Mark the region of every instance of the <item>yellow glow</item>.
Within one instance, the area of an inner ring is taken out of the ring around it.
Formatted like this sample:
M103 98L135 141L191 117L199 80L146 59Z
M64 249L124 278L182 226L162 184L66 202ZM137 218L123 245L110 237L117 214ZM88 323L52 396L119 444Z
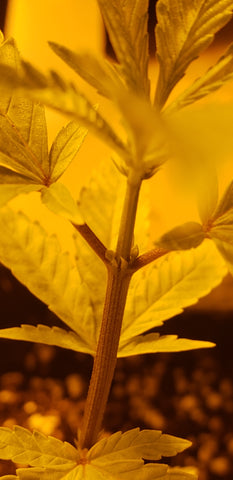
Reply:
M90 0L86 2L82 0L48 0L11 0L9 10L6 33L15 37L23 56L42 68L56 68L61 72L76 80L81 87L86 93L106 107L105 113L109 115L109 107L106 102L94 95L91 89L84 84L76 75L57 58L47 45L48 39L58 42L77 50L91 50L97 53L103 52L104 43L102 22L99 13L96 0ZM198 219L197 209L193 197L182 190L179 185L176 186L169 175L169 166L165 166L150 182L151 187L152 223L151 238L154 239L170 228L185 221ZM109 149L89 134L85 143L74 162L63 176L62 181L70 188L73 195L77 198L81 186L87 179L92 169L97 166L99 161L109 161L110 153ZM22 196L12 202L15 208L20 208L33 217L39 219L49 230L53 228L57 231L60 222L48 212L45 215L45 209L41 207L38 198L38 194L31 194L29 203L28 196ZM176 93L191 83L197 77L201 75L225 50L221 45L221 49L217 48L210 50L189 68L188 73L176 89ZM49 129L49 139L53 138L57 131L68 120L50 111L48 115ZM222 99L226 102L232 95L232 83L210 97L209 101ZM232 159L229 166L221 171L221 191L229 179L229 171L232 171ZM156 67L152 66L152 78L156 77ZM63 222L60 231L64 236ZM111 111L110 120L114 118Z

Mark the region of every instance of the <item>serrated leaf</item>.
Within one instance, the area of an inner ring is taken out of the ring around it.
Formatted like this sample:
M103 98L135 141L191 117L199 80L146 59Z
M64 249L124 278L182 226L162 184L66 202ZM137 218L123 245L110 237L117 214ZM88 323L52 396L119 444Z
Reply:
M4 460L11 460L16 463L27 464L31 466L50 468L73 468L79 459L78 451L70 444L57 439L53 437L48 437L36 431L32 433L28 430L19 426L15 426L12 430L6 427L0 427L0 458Z
M133 91L138 93L149 94L149 83L147 71L149 55L148 54L148 34L147 30L148 12L148 0L143 1L139 0L112 0L111 3L106 0L98 0L101 12L113 47L121 68L122 74L129 88Z
M0 105L0 126L2 131L0 141L0 163L22 174L30 177L33 182L43 182L47 177L49 172L47 142L47 130L44 109L42 105L35 103L26 96L18 93L14 93L9 89L5 88L1 96ZM10 39L1 44L0 50L0 61L2 67L10 68L14 71L16 76L20 74L21 68L19 53L15 44L14 40Z
M225 83L233 79L233 45L230 46L224 55L219 59L215 65L208 69L208 71L201 77L195 80L193 84L178 96L166 109L167 113L177 109L180 109L188 105L197 101L222 87Z
M112 99L115 97L115 90L123 87L123 83L113 64L105 59L95 57L88 52L82 53L74 52L66 47L52 42L48 42L53 51L86 81L98 91L98 93Z
M167 335L161 336L157 333L150 333L152 334L141 335L131 339L128 343L124 343L120 342L118 353L118 357L126 357L140 354L164 352L176 352L199 349L204 348L210 348L215 346L213 343L209 342L188 339L184 338L180 338L176 335Z
M75 224L84 224L82 217L75 201L71 195L69 191L63 184L59 183L53 183L50 187L46 188L46 187L42 188L41 193L41 199L44 204L54 213L63 216Z
M175 227L171 230L160 237L155 243L159 247L169 250L184 250L192 248L195 248L201 244L205 237L202 225L196 222L186 222L185 224Z
M133 277L130 286L122 328L121 341L126 343L129 339L156 327L162 325L164 321L182 312L184 308L197 302L198 299L209 293L211 289L221 282L226 273L226 268L221 258L212 242L207 240L201 245L195 249L173 252L162 258L145 270L137 272Z
M108 437L101 440L90 449L87 455L87 459L93 464L101 466L102 465L110 464L124 460L146 459L149 460L159 460L163 456L167 457L175 455L192 445L191 442L174 436L164 434L160 431L152 430L140 430L139 428L135 428L124 433L118 432Z
M114 470L101 469L90 464L83 466L78 466L67 473L60 471L48 471L34 468L28 469L18 469L17 472L19 480L128 480L153 480L157 478L160 480L168 480L167 476L162 475L167 471L167 467L164 465L141 465L139 466L137 461L131 461L130 464L126 461L122 466L122 473L117 472L115 475L115 465L113 465ZM183 476L180 480L186 480ZM190 476L186 478L189 480Z
M55 236L49 236L38 223L33 223L23 214L14 212L8 208L3 208L0 212L0 260L6 267L11 269L16 278L20 281L35 295L48 305L51 310L67 324L70 328L76 332L85 350L92 353L96 346L95 327L87 287L82 283L77 270L72 264L68 254L61 252L59 242Z
M188 66L204 49L208 47L214 38L214 34L228 22L232 16L233 2L230 0L195 0L195 2L184 0L158 0L156 8L157 16L156 37L157 53L160 66L160 70L156 94L156 101L158 105L163 106L172 90L179 80L183 77Z
M53 182L57 181L67 168L75 157L81 146L87 133L86 129L82 128L75 122L70 122L60 130L53 143L49 154L50 174L50 181Z
M52 345L71 350L84 353L90 353L95 354L94 350L91 352L89 347L86 347L82 341L80 343L80 339L78 335L72 331L67 331L58 327L49 327L45 325L39 325L35 326L23 324L19 327L11 327L13 328L0 329L0 338L4 338L13 340L28 341L35 343L42 343L48 345Z
M190 446L190 441L168 435L163 435L161 431L133 429L125 433L119 432L101 440L85 453L77 450L69 444L51 437L47 437L37 432L31 433L27 430L16 426L13 430L2 427L0 431L0 456L5 459L10 459L17 462L29 464L33 468L18 468L15 476L21 480L128 480L153 480L157 478L161 480L178 479L184 480L195 479L190 474L186 478L183 471L181 477L171 477L170 472L178 475L179 469L168 469L168 465L152 463L144 464L144 459L158 460L163 456L172 456Z

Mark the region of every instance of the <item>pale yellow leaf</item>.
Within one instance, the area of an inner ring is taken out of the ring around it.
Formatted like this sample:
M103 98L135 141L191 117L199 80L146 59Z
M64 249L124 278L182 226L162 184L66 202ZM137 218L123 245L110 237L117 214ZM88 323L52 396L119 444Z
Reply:
M26 464L33 466L45 467L50 468L63 467L71 469L79 459L78 451L70 444L57 439L53 437L48 437L36 431L32 433L28 430L19 426L15 426L12 430L6 427L0 427L0 458L5 460L9 459L17 463Z
M210 240L206 240L198 248L189 250L173 252L158 260L146 269L136 273L132 279L126 306L121 335L121 341L125 343L132 338L148 330L163 324L164 321L182 312L184 308L197 302L198 299L204 296L220 283L222 279L226 274L226 268L214 245Z
M167 250L184 250L192 248L195 248L201 244L205 237L202 225L196 222L186 222L185 224L175 227L157 240L155 242L156 245Z
M161 336L157 333L150 333L152 334L141 335L131 339L129 342L124 344L120 342L118 353L118 357L126 357L140 354L164 352L177 352L197 349L214 347L215 345L210 342L201 341L197 340L192 340L184 338L180 338L176 335L167 335Z
M15 327L3 329L0 329L0 338L4 338L13 340L28 341L35 343L40 343L48 345L52 345L71 350L79 352L86 353L94 355L95 351L90 349L90 347L80 338L78 334L72 331L67 331L58 327L49 327L45 325L40 325L34 326L25 324L19 327Z
M72 264L70 260L69 254L61 252L60 245L55 236L50 236L36 223L31 222L26 216L20 213L14 212L8 208L3 208L0 212L0 261L7 267L11 269L16 278L20 281L35 295L41 300L72 329L73 329L87 346L92 353L95 349L96 343L95 330L91 305L89 296L86 285L82 283L77 270Z
M24 174L28 174L33 179L42 180L47 177L49 172L47 138L47 130L44 109L42 105L34 102L26 95L12 92L10 88L4 88L1 93L0 106L0 123L2 131L0 145L0 162ZM19 53L13 39L10 39L2 43L0 50L0 62L2 67L6 66L15 70L15 76L21 72L21 65Z
M50 174L51 178L51 182L55 182L64 172L75 157L81 146L87 133L87 130L81 127L75 122L70 122L59 131L53 143L49 154Z
M56 214L63 216L75 224L84 224L82 217L75 201L71 195L69 191L63 184L59 183L55 183L48 187L43 187L41 191L41 200L50 210Z

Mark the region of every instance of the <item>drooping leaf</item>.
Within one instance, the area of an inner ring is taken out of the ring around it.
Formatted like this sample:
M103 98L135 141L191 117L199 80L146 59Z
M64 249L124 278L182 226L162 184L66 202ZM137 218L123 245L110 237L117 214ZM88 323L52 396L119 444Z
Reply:
M202 105L198 105L194 108L189 107L171 115L166 115L166 123L170 131L171 144L174 140L174 156L173 167L174 178L181 182L182 181L181 188L191 191L196 198L199 209L199 213L203 223L209 220L215 211L218 199L218 177L217 172L232 155L233 151L233 140L232 131L233 113L232 102Z
M233 45L230 45L226 53L219 59L215 65L208 69L208 71L201 77L194 81L194 83L177 97L166 109L167 113L177 109L180 109L188 105L197 101L222 87L225 83L233 79Z
M95 353L94 348L92 353L89 346L85 345L83 341L80 341L80 337L72 331L67 331L58 327L49 327L45 325L40 325L34 326L25 324L19 327L15 327L3 329L0 329L0 338L4 338L13 340L28 341L35 343L42 343L48 345L52 345L71 350L79 352L86 353L94 355Z
M184 250L192 248L195 248L201 244L205 237L202 225L196 222L187 222L184 224L174 228L166 233L155 242L157 246L169 250Z
M15 212L8 208L3 208L0 212L0 261L7 267L11 269L16 278L20 281L35 295L41 300L73 330L74 330L82 343L85 350L89 349L90 353L95 349L96 341L92 310L86 285L81 281L77 269L73 266L67 253L61 252L59 242L55 236L50 236L36 223L31 222L25 215Z
M167 335L161 336L157 333L150 333L152 334L141 335L131 339L128 343L120 343L118 353L118 357L126 357L141 354L151 353L166 352L177 352L197 349L214 347L213 343L204 341L192 340L184 338L178 338L177 335Z
M67 168L74 158L79 150L82 144L87 133L86 129L80 127L74 122L70 122L60 130L53 143L49 154L50 174L51 182L57 181Z
M156 37L157 53L160 66L159 78L157 86L156 101L158 105L163 106L172 90L179 80L183 77L188 66L204 49L208 47L214 38L214 34L228 22L232 16L233 2L230 0L197 0L193 1L181 0L159 0L156 5L157 19L158 23L156 27Z
M41 193L41 199L44 204L54 213L63 216L75 224L83 224L83 220L79 210L75 201L71 195L69 191L63 184L59 183L53 183L50 187L46 188L46 187L42 188Z
M173 252L162 258L146 269L138 272L133 276L126 305L122 328L121 341L125 343L132 338L157 326L162 325L164 321L182 312L184 308L197 302L197 300L205 295L220 282L226 273L226 268L221 258L212 242L207 240L201 245L195 249Z
M148 0L143 1L139 0L112 0L111 3L106 0L98 0L100 8L107 30L124 78L129 88L136 93L140 93L149 94L149 83L147 71L148 65L148 34L147 30L148 12Z
M115 90L124 86L113 64L106 60L92 55L89 52L83 53L74 52L66 47L52 42L48 42L53 51L73 69L77 73L92 86L102 95L112 99L115 97Z
M16 426L12 429L5 427L0 427L0 458L4 460L11 460L17 463L26 464L37 467L54 468L61 468L70 469L74 467L79 458L78 451L70 444L57 439L53 437L48 437L36 431L32 433L28 430L18 426Z

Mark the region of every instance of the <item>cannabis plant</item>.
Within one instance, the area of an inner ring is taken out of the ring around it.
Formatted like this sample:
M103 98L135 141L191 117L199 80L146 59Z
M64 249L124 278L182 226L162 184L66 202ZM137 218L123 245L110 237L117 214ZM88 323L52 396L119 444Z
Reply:
M13 429L0 427L0 457L29 467L16 469L16 475L2 476L6 480L80 480L135 479L187 480L197 478L196 473L188 468L171 468L155 461L176 454L189 446L191 442L158 431L134 429L99 439L103 417L118 357L160 352L172 352L214 346L210 343L179 338L175 335L160 336L156 328L207 293L222 280L227 270L233 271L233 182L229 185L224 195L218 200L216 165L210 157L206 159L203 138L196 136L192 151L186 118L192 118L192 108L184 109L233 78L233 46L199 79L168 103L170 95L192 62L212 41L216 32L231 19L233 0L158 0L157 5L157 25L155 30L159 73L155 94L150 87L147 24L148 0L97 0L116 56L116 62L73 51L61 45L49 43L54 52L106 99L110 100L118 113L119 125L108 120L74 84L55 71L44 74L21 58L14 40L1 38L0 57L0 82L1 88L0 111L1 132L0 137L0 260L28 289L45 303L64 322L64 328L24 325L0 330L2 338L44 343L92 355L95 359L82 424L73 445L18 426ZM159 178L163 165L172 160L175 169L178 162L185 170L187 161L193 173L197 162L197 200L200 222L190 221L175 227L155 240L151 249L149 238L150 229L145 194L139 197L142 183L154 175ZM111 148L111 159L99 168L77 202L60 180L79 150L89 129ZM62 252L57 236L49 236L39 223L35 223L24 214L6 205L15 196L37 191L42 203L56 215L63 216L67 231L72 228L76 254ZM48 150L44 104L70 117L69 123L59 132Z

